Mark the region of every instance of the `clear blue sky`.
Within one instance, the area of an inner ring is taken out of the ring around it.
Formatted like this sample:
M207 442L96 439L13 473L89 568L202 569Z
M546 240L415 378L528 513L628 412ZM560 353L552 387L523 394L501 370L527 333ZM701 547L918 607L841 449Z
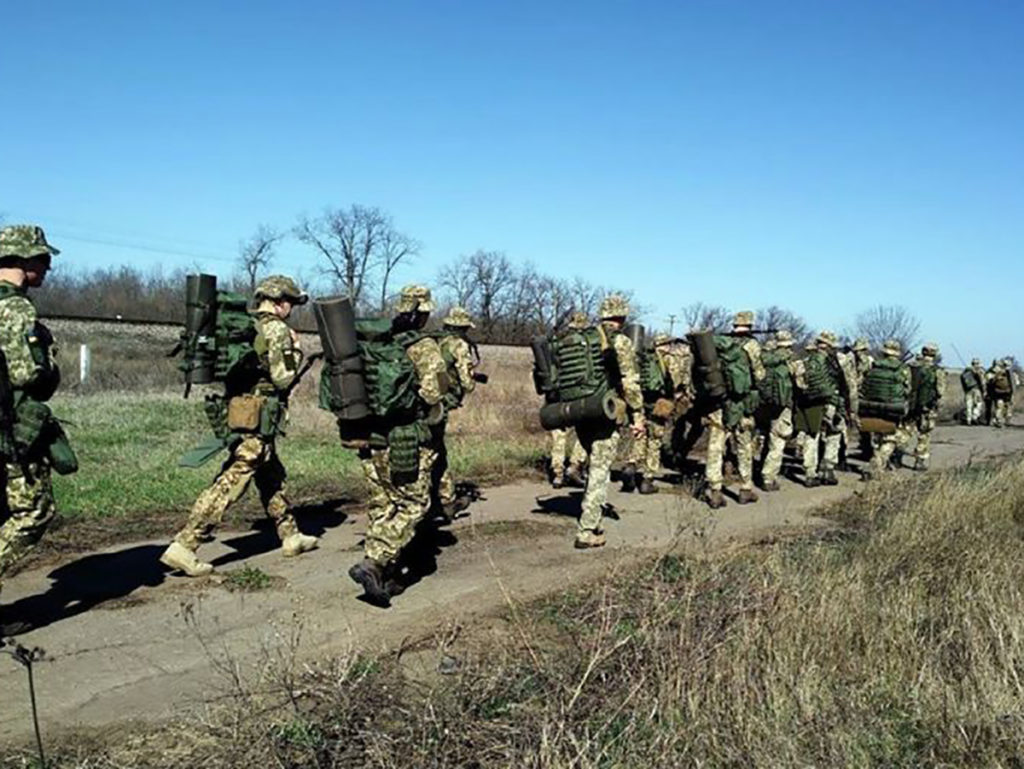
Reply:
M124 262L230 271L238 240L262 222L289 228L298 214L356 202L383 207L426 248L400 279L430 280L441 263L477 248L499 249L548 271L631 289L650 307L653 324L694 299L737 308L777 303L801 312L813 325L841 329L859 309L879 302L906 304L953 363L952 342L968 355L1024 354L1021 336L1024 224L1024 4L1016 0L881 2L533 2L134 2L6 3L0 67L4 118L0 130L0 209L8 221L35 220L48 228L68 263L87 266ZM307 252L289 242L275 266L297 271ZM175 254L107 246L86 239L145 245Z

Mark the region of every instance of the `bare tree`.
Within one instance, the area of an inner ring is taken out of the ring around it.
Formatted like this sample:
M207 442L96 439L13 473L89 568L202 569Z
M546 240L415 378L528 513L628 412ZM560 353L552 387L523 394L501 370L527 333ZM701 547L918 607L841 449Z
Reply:
M411 259L418 254L422 246L419 242L389 226L381 232L378 248L378 268L380 272L380 302L379 309L381 313L386 312L389 284L393 272L401 262Z
M789 331L792 335L796 345L802 346L810 339L812 332L807 322L799 315L794 312L776 305L756 310L755 320L757 327L765 329L783 329Z
M896 305L879 305L857 314L854 324L855 335L867 338L873 349L879 349L885 341L891 339L898 340L906 351L912 350L920 340L920 321L904 307Z
M442 267L438 274L437 282L439 287L447 297L449 303L471 309L477 288L469 263L469 257L464 255L459 257L451 263Z
M696 301L681 308L681 317L688 330L693 331L699 330L721 332L728 330L734 314L727 308L714 305L707 305L702 302Z
M373 280L379 264L381 244L393 228L390 217L378 208L354 204L347 209L327 209L320 217L313 219L302 217L294 230L295 236L302 242L312 247L323 257L322 272L346 291L356 306L363 306L364 293Z
M260 224L255 231L248 239L239 241L239 251L238 262L242 271L250 293L254 292L260 273L269 265L275 254L275 245L283 238L283 234L265 224Z
M475 287L474 308L481 323L481 332L486 336L490 335L504 315L509 299L509 295L516 278L514 269L504 252L479 250L468 257L468 265Z

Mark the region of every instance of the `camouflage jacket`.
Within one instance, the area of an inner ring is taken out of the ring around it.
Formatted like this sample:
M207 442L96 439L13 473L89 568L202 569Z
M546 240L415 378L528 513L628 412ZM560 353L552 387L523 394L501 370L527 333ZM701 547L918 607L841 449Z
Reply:
M418 394L422 401L430 407L440 403L448 388L448 378L447 369L441 349L436 339L428 336L420 339L408 347L406 352L414 366L419 384Z
M38 400L47 400L55 389L59 374L55 359L56 347L48 329L38 321L37 313L24 287L18 287L8 283L0 283L0 346L6 358L10 382L15 389L25 391L39 391Z
M473 377L475 369L475 362L469 342L458 334L446 334L441 339L439 343L442 353L450 356L454 362L453 366L455 375L462 392L467 394L473 391L476 383Z
M625 403L629 411L634 415L634 419L642 419L644 402L636 353L632 341L624 333L619 333L617 328L609 324L602 323L600 328L605 338L610 337L610 344L617 373L616 387L617 393Z
M293 383L302 365L303 355L297 337L287 323L267 307L268 302L262 302L253 313L257 336L254 346L259 357L262 371L266 381L278 392L286 391Z

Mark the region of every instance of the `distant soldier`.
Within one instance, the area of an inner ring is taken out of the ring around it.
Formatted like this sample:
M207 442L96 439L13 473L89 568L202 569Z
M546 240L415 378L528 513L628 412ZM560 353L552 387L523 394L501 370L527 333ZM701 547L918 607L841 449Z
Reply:
M368 601L387 608L391 598L404 590L399 555L413 538L418 524L430 509L432 470L441 450L437 434L431 427L440 424L444 417L444 399L449 387L448 369L438 342L424 328L434 307L430 290L421 285L408 285L402 289L391 326L392 343L401 347L412 366L416 382L415 400L419 406L410 413L403 410L402 421L382 425L386 443L380 446L372 442L359 450L363 472L372 492L364 544L364 559L349 569L349 576L364 588Z
M467 396L474 391L476 383L476 369L479 363L479 355L476 345L469 340L468 331L476 327L466 309L456 306L451 309L443 322L443 332L439 340L440 349L448 369L449 388L444 400L445 415L441 422L432 428L435 433L435 441L439 449L439 454L433 470L435 490L443 519L453 520L456 514L468 506L468 500L458 500L456 494L456 486L450 469L445 435L448 415L462 406Z
M677 398L684 396L692 385L690 374L690 360L667 334L661 333L654 337L652 349L644 351L639 355L641 388L644 396L645 435L632 441L624 475L623 491L629 492L636 489L642 494L652 494L658 492L653 480L661 470L661 448L675 411Z
M882 347L883 357L876 361L865 377L864 384L865 397L897 414L905 408L910 399L912 388L911 368L902 362L902 345L896 340L888 340ZM864 481L881 476L889 468L890 460L896 450L902 451L910 439L910 431L904 418L892 422L892 433L872 432L871 437L873 451L869 468L863 474Z
M964 394L964 421L966 425L978 424L984 419L985 403L986 373L979 358L973 358L970 367L965 368L961 374L961 383Z
M255 484L266 513L274 522L284 556L295 556L318 547L318 538L301 533L290 510L285 492L286 471L276 451L276 439L286 420L288 394L302 367L303 356L296 333L285 323L294 307L305 304L309 298L290 277L278 275L266 278L258 285L254 294L255 305L250 311L256 327L255 349L257 362L248 376L235 380L225 394L228 400L228 415L242 407L259 411L253 416L258 428L234 435L228 458L213 482L196 500L186 523L160 558L162 563L191 577L205 576L214 570L212 564L199 559L196 552L201 542L208 538L221 522L228 508L242 497L251 482Z
M573 428L551 430L550 457L549 461L553 488L561 488L565 485L582 488L585 484L584 472L587 459L586 452L577 438ZM571 330L581 330L588 327L590 321L584 312L574 312L570 317L567 327ZM568 467L566 467L566 455L570 440L572 445L568 460Z
M991 406L991 423L993 427L1001 428L1009 424L1010 418L1010 407L1014 394L1014 384L1011 368L1007 361L996 359L986 374L986 380Z
M777 332L771 342L771 348L766 344L762 359L766 374L760 390L762 407L768 410L770 422L767 438L767 445L761 473L763 490L769 492L780 490L778 479L781 471L786 443L793 436L793 409L794 385L803 382L797 379L798 375L802 376L802 369L794 359L792 349L794 342L792 335L788 330L782 329Z
M912 432L916 433L917 440L914 451L915 462L914 469L920 471L927 470L930 458L931 434L935 427L939 405L946 389L946 372L937 362L939 351L937 344L929 342L922 347L921 353L912 366L912 402L911 420Z
M709 434L705 472L708 505L713 509L724 507L726 503L723 494L723 466L727 440L731 440L737 457L740 486L737 498L740 505L755 502L758 498L753 489L754 415L757 405L757 386L765 375L759 344L753 335L754 312L740 311L735 316L730 336L716 342L725 374L728 393L724 404L710 413L706 418Z
M854 356L858 388L863 381L865 375L873 364L874 359L870 352L869 342L867 338L861 337L856 339L853 345L852 350Z
M588 345L597 344L604 353L605 369L604 374L618 401L620 410L618 422L602 421L585 422L577 425L577 435L588 457L588 474L575 544L575 548L582 549L604 546L606 540L601 525L612 463L615 459L620 438L619 428L628 423L634 439L638 439L645 434L645 422L636 353L632 341L621 331L630 312L628 302L621 295L610 295L600 304L600 325L587 334ZM591 355L593 351L587 350L582 354Z
M17 224L0 229L0 343L3 414L7 434L0 434L0 451L3 455L5 495L0 506L0 589L5 574L36 546L55 516L55 505L50 472L73 472L77 464L63 431L46 404L60 384L60 373L56 363L54 341L49 331L39 320L27 290L42 286L51 265L51 258L60 252L48 243L41 227ZM26 631L29 625L6 623L0 626L0 637Z

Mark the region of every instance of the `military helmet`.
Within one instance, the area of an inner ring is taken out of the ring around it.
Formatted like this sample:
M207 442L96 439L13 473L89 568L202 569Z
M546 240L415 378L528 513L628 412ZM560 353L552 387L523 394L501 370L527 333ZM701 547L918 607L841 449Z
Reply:
M274 275L266 278L259 283L254 291L254 295L257 299L288 300L297 305L305 304L309 299L308 294L302 291L295 280L290 277L282 275Z
M653 338L653 342L654 346L661 346L669 344L672 342L672 338L668 333L660 332L655 334Z
M585 329L589 324L589 319L586 313L581 311L577 311L572 313L568 321L568 327L572 329Z
M885 341L882 347L882 351L886 355L898 358L902 356L902 347L900 341L893 339Z
M1012 369L1013 365L1012 359L1008 358L1004 358L1001 362L1003 366L1007 368Z
M936 357L939 353L939 346L935 343L930 342L926 343L922 346L921 355L929 357Z
M856 352L868 352L870 348L868 339L864 337L856 338L852 349Z
M624 318L628 317L630 308L628 302L625 297L619 294L611 294L604 298L600 306L600 316L602 320Z
M453 306L443 321L443 325L455 328L464 328L471 329L475 327L469 312L464 307L458 306Z
M793 336L791 332L785 329L780 329L775 334L773 340L777 348L778 347L784 347L789 348L793 346L794 342Z
M412 284L406 286L401 289L400 296L397 306L397 312L402 313L416 312L416 311L429 313L435 309L434 301L433 303L430 289L421 285Z
M838 338L835 333L829 330L822 330L818 335L816 339L817 344L826 346L832 348L836 346L838 342Z
M56 255L61 252L49 244L41 227L30 225L9 225L0 230L0 258L7 257L15 257L25 259L47 255Z
M746 327L747 328L752 328L754 324L754 312L746 310L735 313L733 324L734 329Z
M980 359L976 358L973 358L971 362L971 366L980 366L982 365Z

